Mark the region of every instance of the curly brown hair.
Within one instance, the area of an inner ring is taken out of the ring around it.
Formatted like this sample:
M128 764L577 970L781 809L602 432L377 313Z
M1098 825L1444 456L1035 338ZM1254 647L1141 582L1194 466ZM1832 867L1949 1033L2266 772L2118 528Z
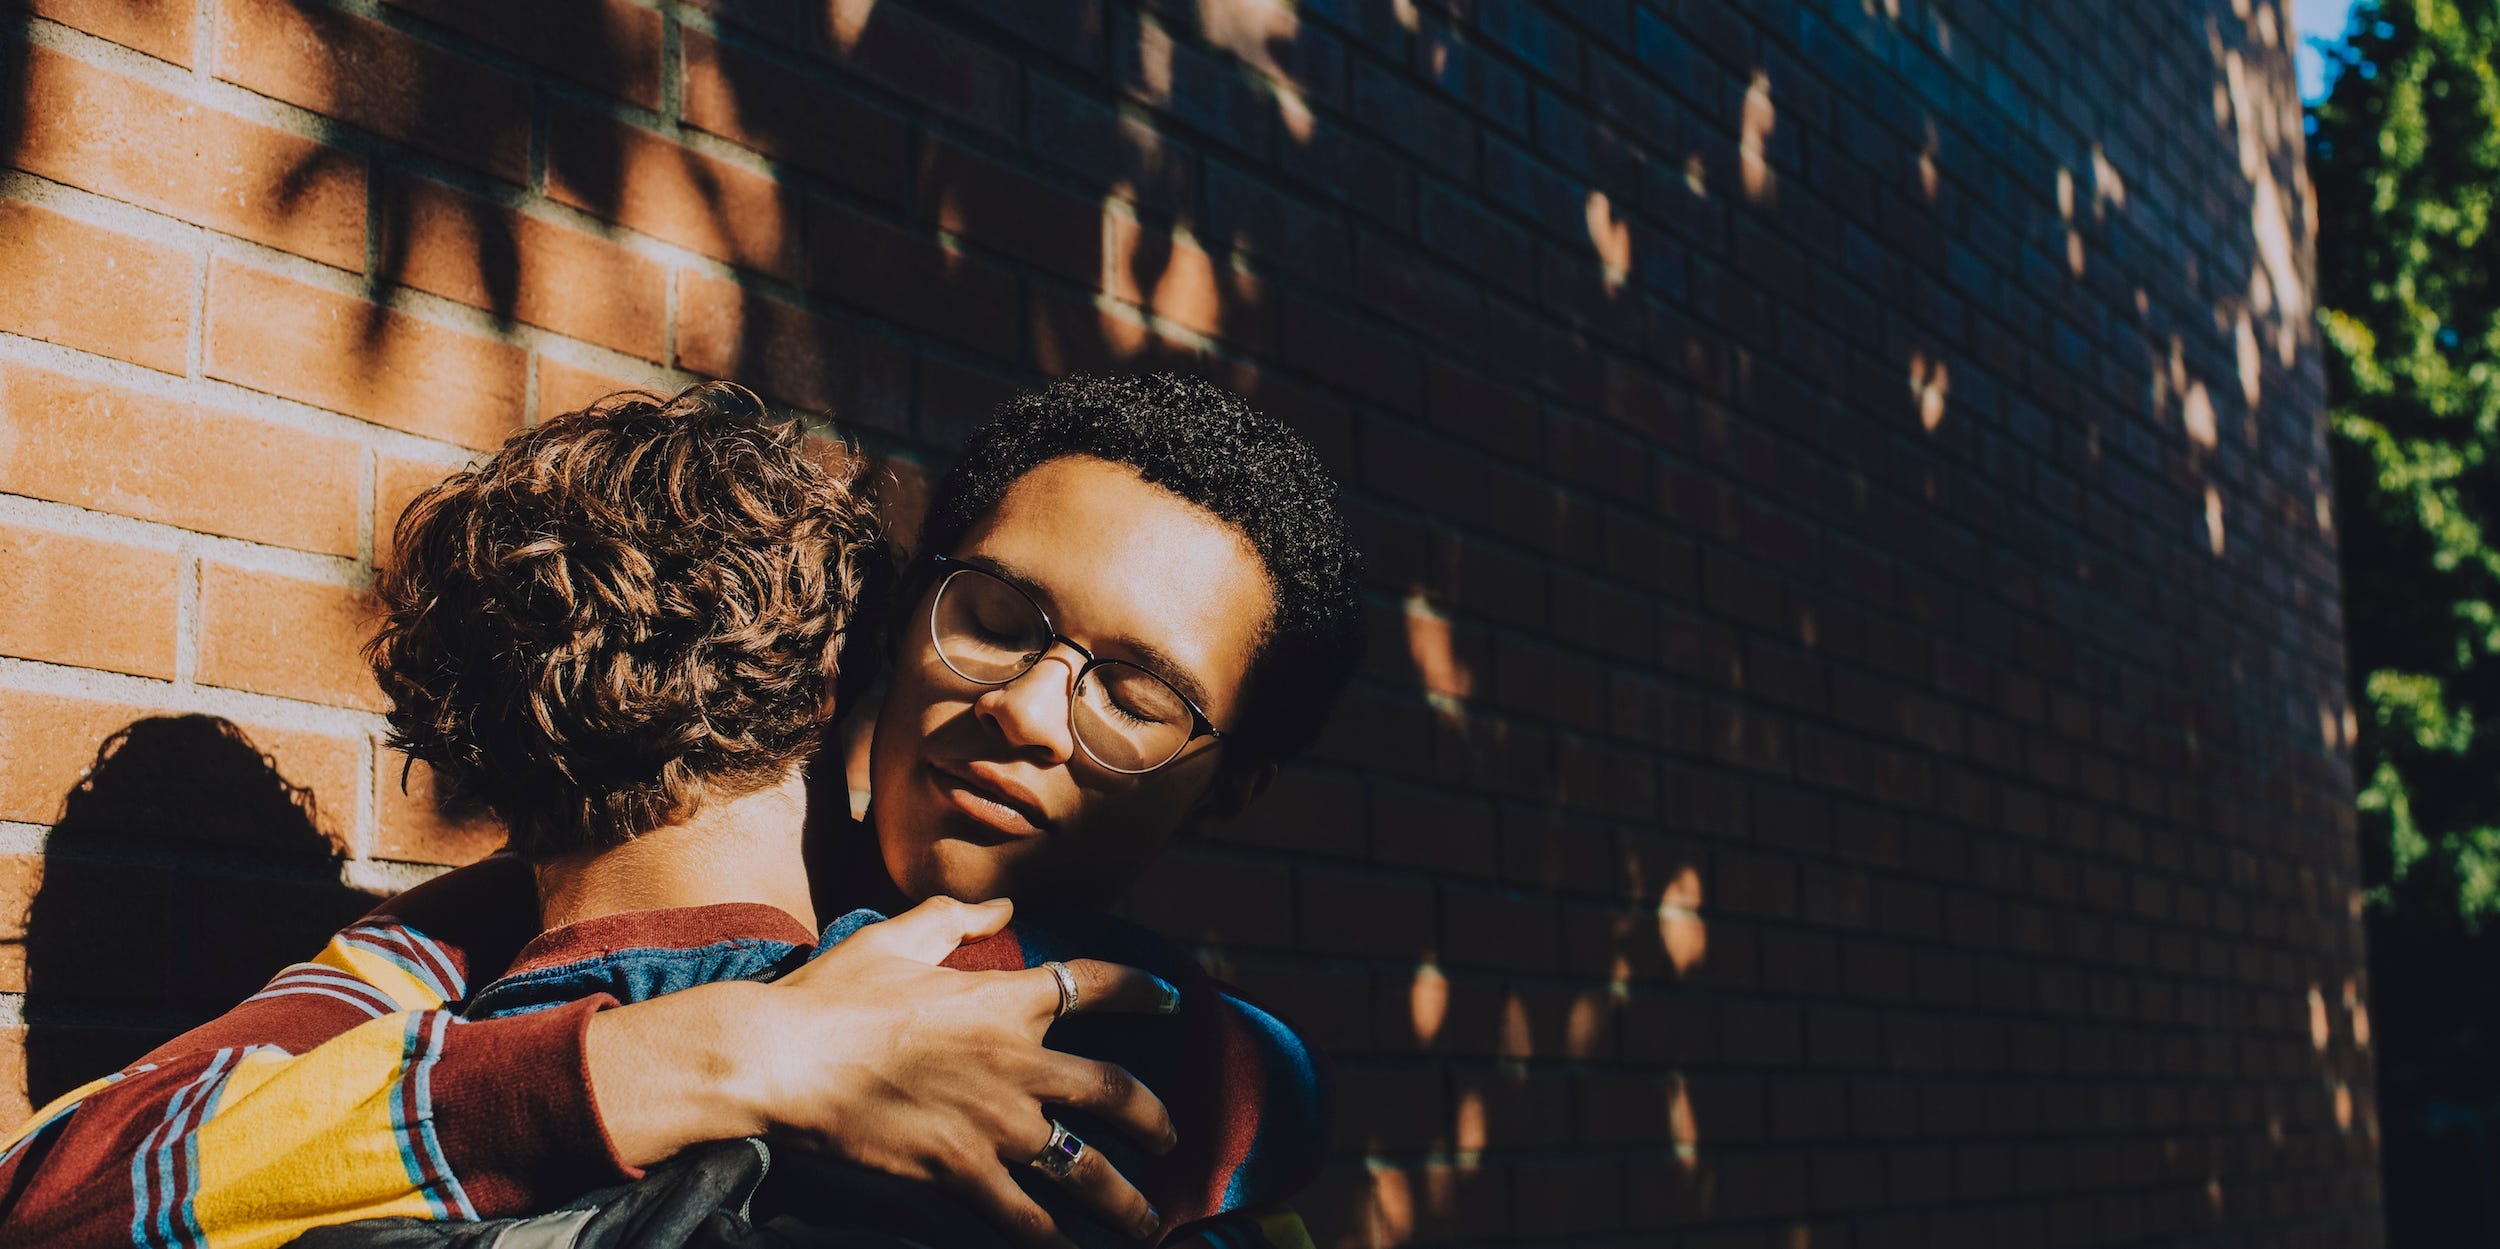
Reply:
M396 555L377 579L385 619L365 653L390 701L388 743L436 769L438 790L450 801L490 810L507 825L511 847L530 860L616 845L688 814L700 791L733 796L777 784L815 745L830 708L840 642L881 544L876 522L849 469L857 455L811 456L798 421L774 418L750 392L729 383L702 383L671 398L623 391L516 435L493 457L430 488L410 505L396 526Z

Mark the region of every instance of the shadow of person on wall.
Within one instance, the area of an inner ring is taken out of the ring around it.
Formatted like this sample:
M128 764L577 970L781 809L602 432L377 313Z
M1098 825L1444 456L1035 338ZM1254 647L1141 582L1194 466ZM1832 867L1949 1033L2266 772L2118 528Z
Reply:
M331 933L370 909L378 899L340 883L338 849L316 824L313 792L289 781L237 725L212 715L168 715L140 719L105 739L87 775L70 791L48 840L40 887L29 908L26 935L27 1093L33 1107L126 1065L161 1043L221 1013L256 990L281 967L315 954Z

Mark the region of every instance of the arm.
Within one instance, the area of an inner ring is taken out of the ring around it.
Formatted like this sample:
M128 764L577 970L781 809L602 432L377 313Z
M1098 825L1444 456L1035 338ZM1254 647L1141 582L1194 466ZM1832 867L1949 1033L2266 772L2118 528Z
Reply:
M1047 1130L1041 1101L1089 1105L1155 1143L1170 1137L1160 1105L1122 1072L1039 1048L1057 996L1045 973L973 974L933 966L957 941L1003 924L1005 908L929 905L880 934L777 984L719 983L620 1008L601 998L507 1019L464 1023L441 1007L464 990L440 943L378 949L341 935L316 963L293 967L236 1010L46 1108L0 1150L0 1248L71 1243L281 1245L308 1226L384 1216L475 1218L543 1209L699 1142L767 1132L897 1174L945 1182L1042 1244L1063 1243L1007 1178L1006 1166L1030 1156ZM1100 1005L1151 1003L1146 978L1097 967ZM1117 1174L1104 1169L1094 1201L1143 1203Z
M459 956L397 921L377 917L339 934L314 961L289 968L234 1010L160 1048L126 1070L72 1092L31 1118L0 1150L0 1246L94 1243L276 1245L315 1223L385 1214L474 1217L594 1185L622 1170L606 1146L582 1075L582 1037L599 1001L509 1020L463 1024L442 1006L460 991L465 965ZM465 1113L438 1119L435 1109L462 1106Z

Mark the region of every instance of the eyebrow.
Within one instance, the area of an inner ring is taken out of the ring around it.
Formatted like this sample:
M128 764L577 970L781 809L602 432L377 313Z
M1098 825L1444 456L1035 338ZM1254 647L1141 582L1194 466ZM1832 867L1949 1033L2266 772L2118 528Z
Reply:
M1131 665L1143 667L1170 684L1204 714L1207 698L1205 688L1188 669L1166 650L1150 642L1128 635L1117 635L1097 642L1122 649L1135 657ZM991 556L957 556L958 561L978 568L1012 584L1043 604L1046 612L1053 606L1051 595L1034 577L1011 564ZM1055 629L1061 623L1054 619L1051 623Z

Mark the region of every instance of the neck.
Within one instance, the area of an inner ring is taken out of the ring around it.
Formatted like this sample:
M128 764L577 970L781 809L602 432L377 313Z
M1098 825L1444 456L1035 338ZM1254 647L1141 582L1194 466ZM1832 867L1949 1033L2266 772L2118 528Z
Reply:
M737 797L700 796L689 815L613 848L577 853L534 865L543 930L619 913L740 902L760 903L781 908L811 932L818 928L801 850L806 803L802 772L795 767L780 785Z

